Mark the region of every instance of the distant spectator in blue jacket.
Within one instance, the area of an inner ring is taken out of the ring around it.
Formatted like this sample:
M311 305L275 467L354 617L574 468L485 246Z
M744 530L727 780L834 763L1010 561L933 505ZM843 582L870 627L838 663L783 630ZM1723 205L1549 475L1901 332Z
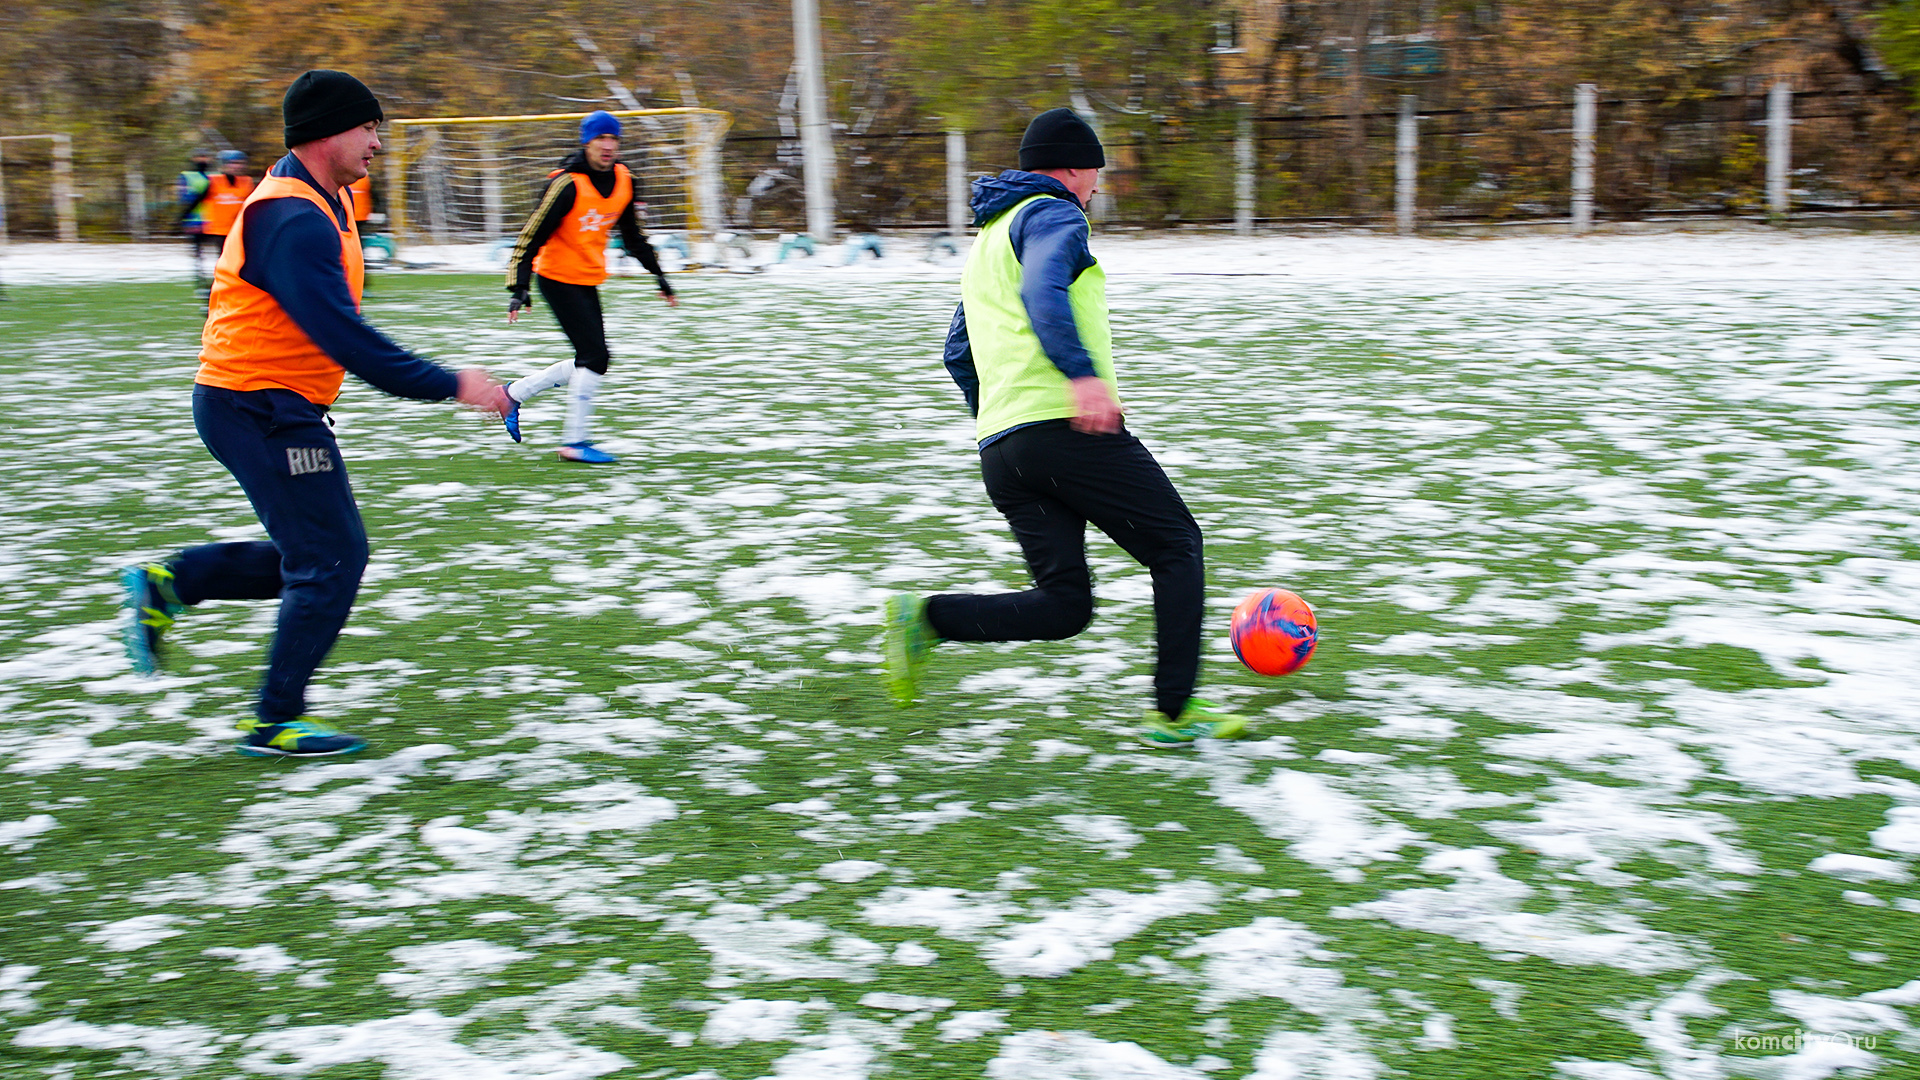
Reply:
M191 252L196 289L203 299L211 280L203 271L203 251L206 240L203 205L210 190L211 157L207 151L201 149L194 154L189 169L179 174L176 186L181 231L187 238Z

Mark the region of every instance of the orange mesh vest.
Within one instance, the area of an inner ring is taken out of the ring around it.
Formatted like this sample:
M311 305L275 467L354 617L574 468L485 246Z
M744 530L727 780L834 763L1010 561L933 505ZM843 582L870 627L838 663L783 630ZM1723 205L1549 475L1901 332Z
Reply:
M290 389L317 404L329 405L337 398L346 372L309 338L269 294L239 277L245 258L245 218L240 218L216 265L197 383L239 391L278 388ZM338 224L334 211L312 186L299 178L268 176L247 202L281 198L305 198ZM363 286L363 256L356 224L351 221L340 232L342 262L348 286L358 308Z
M210 176L208 190L201 205L205 234L225 236L232 232L240 210L256 185L250 176L229 177L223 174Z
M363 177L348 186L353 196L353 217L356 223L367 221L371 213L371 177Z
M606 280L606 250L611 230L616 227L619 214L632 199L633 187L630 172L623 164L614 163L615 183L611 195L601 197L589 178L571 172L555 183L570 182L574 184L574 206L535 257L534 272L548 279L572 284L597 286Z

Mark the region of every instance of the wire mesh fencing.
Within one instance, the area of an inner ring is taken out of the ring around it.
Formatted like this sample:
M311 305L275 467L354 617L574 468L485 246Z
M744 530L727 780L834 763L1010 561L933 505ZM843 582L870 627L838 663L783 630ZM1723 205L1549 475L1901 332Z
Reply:
M1094 214L1104 226L1145 228L1249 222L1264 227L1335 225L1386 228L1397 224L1399 111L1340 114L1323 105L1266 116L1228 107L1181 117L1100 116L1109 163ZM1595 222L1768 215L1769 80L1755 79L1735 92L1680 101L1597 99L1593 135L1592 210ZM1568 220L1573 207L1574 102L1569 100L1416 110L1412 225L1416 228ZM573 121L562 118L543 128L471 123L393 128L388 153L374 165L375 204L415 240L494 240L518 229L548 171L577 144ZM797 135L732 131L664 117L640 121L624 156L649 204L649 227L656 230L804 232L804 175ZM1790 95L1790 142L1785 181L1789 215L1877 215L1897 221L1920 212L1920 113L1863 93L1801 90ZM112 143L76 141L65 193L57 191L54 143L46 136L8 136L0 145L0 236L17 241L167 235L178 227L170 172L155 149L137 185ZM943 229L953 219L949 131L835 132L835 204L843 229ZM969 178L1018 166L1019 127L965 131L960 165Z
M1395 223L1400 113L1244 115L1224 110L1216 117L1130 126L1109 120L1103 134L1108 160L1096 215L1104 224L1148 228L1233 222L1242 214L1238 162L1251 158L1252 221L1271 226L1325 224L1388 226ZM1600 222L1695 216L1759 216L1767 213L1768 88L1758 85L1749 92L1676 103L1599 99L1593 133L1593 213ZM1416 111L1414 220L1417 227L1568 219L1573 204L1574 102L1570 101ZM1890 159L1885 147L1913 144L1920 128L1911 115L1873 108L1858 95L1804 91L1791 95L1790 212L1798 213L1920 211L1920 162ZM948 132L925 130L836 137L836 202L842 224L850 228L940 228L948 223ZM733 229L804 229L797 140L767 134L729 138L723 156L730 191L761 185L755 198L734 200ZM1019 129L966 132L965 171L971 177L1017 167Z

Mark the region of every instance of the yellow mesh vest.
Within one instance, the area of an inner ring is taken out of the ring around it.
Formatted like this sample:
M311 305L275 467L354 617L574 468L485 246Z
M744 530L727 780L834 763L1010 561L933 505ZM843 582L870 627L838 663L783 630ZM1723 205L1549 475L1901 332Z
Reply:
M1017 217L1036 202L1055 197L1042 194L1025 200L986 223L977 237L963 269L961 285L967 332L979 382L976 438L981 440L1022 424L1076 415L1068 380L1048 358L1034 332L1020 295L1024 272L1013 250L1009 232ZM1068 290L1079 338L1093 360L1096 373L1118 392L1113 362L1103 269L1098 263L1082 272Z

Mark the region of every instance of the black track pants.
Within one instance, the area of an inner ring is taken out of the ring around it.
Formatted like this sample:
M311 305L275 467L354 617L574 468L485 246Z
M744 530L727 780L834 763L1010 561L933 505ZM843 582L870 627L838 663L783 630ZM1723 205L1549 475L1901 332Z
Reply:
M1085 525L1090 521L1150 572L1153 585L1157 643L1156 708L1177 718L1193 692L1197 674L1204 603L1204 563L1200 528L1148 448L1130 434L1092 435L1073 431L1064 419L1013 430L981 450L982 476L989 498L1007 519L1028 563L1035 588L1020 593L939 595L929 599L926 615L940 637L958 641L1054 640L1074 636L1090 622L1094 604L1091 575L1085 553Z
M536 282L541 294L575 351L575 365L605 375L610 362L610 354L606 339L602 309L597 287L560 282L536 274Z

